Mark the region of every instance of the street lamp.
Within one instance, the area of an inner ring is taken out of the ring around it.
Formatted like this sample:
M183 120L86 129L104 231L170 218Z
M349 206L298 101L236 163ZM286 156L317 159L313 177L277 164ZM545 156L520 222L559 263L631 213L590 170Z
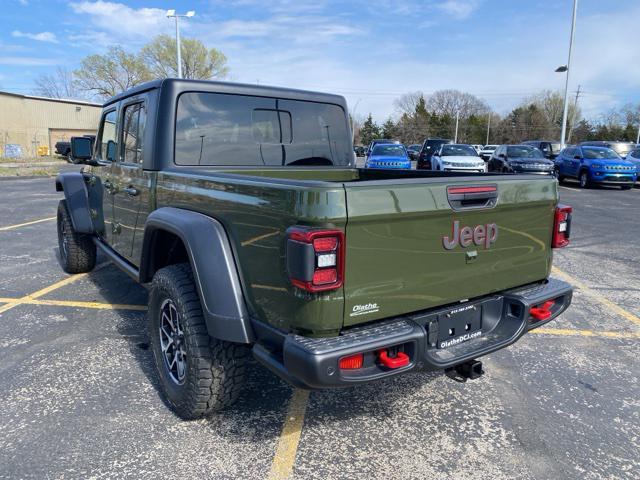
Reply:
M564 149L565 145L567 116L568 114L568 91L569 77L571 65L572 50L574 39L575 26L576 20L578 0L574 0L573 5L572 23L571 28L568 58L567 64L560 66L554 71L560 73L566 73L564 99L563 113L561 135L561 149Z
M175 9L171 9L167 11L166 16L168 18L175 18L176 32L176 38L177 60L177 77L182 79L181 51L181 47L179 28L179 18L190 18L195 15L195 11L189 11L185 14L177 14Z

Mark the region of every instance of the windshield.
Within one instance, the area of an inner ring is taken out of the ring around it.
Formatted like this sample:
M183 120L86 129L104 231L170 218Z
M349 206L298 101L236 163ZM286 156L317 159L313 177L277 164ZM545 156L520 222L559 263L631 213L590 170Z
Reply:
M555 153L556 153L560 152L561 148L561 144L559 143L551 143L551 151Z
M487 145L483 147L483 150L488 151L493 151L499 146L495 145Z
M403 146L399 145L376 145L372 152L373 157L374 156L402 157L405 156L405 150Z
M602 148L586 147L582 147L584 158L589 159L618 159L620 158L617 153L613 150L609 148Z
M466 145L442 145L441 156L472 156L477 157L478 155L474 148L470 146Z
M421 149L421 145L409 145L411 146L407 147L408 150L417 151L419 151Z
M541 151L534 147L528 146L511 146L507 148L507 156L513 158L545 158Z

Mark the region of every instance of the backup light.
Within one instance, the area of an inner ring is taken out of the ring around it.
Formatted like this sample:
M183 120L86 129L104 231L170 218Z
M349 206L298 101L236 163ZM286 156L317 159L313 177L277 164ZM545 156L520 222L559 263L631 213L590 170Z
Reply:
M552 243L552 248L559 248L567 246L569 242L571 222L572 212L572 207L564 205L558 205L555 210Z
M338 289L342 286L344 273L344 234L341 230L333 229L314 229L296 226L287 230L287 267L291 282L295 287L311 292L318 292Z

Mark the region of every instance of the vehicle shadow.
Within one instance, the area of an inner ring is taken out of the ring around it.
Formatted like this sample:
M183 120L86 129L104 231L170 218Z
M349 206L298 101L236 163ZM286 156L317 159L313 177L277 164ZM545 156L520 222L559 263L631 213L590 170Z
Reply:
M251 358L248 370L248 377L244 390L236 404L205 419L200 421L216 435L221 435L233 441L259 442L280 437L283 420L293 388ZM413 373L351 388L314 391L311 403L319 409L307 413L307 422L338 422L358 417L375 415L378 419L394 416L406 401L406 397L443 374L419 371ZM126 310L113 310L116 317L116 330L127 342L131 356L166 408L171 409L161 392L159 381L150 347L146 312ZM106 302L117 304L146 305L147 291L114 266L107 265L100 269L89 273L88 280L94 285ZM99 264L107 259L99 258Z

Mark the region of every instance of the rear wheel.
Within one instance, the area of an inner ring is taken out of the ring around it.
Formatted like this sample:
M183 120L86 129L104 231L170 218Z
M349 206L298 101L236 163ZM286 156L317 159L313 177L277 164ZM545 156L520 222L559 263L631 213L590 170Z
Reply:
M61 200L58 205L57 220L57 226L59 250L63 270L68 273L83 273L91 271L95 266L97 253L95 245L90 235L82 234L77 233L74 229L68 209L66 200Z
M582 170L584 171L581 171L579 177L579 181L580 187L586 189L590 187L591 186L591 182L590 182L588 173L586 170Z
M628 190L632 188L632 186L628 185L622 185L621 188L623 190Z
M243 345L213 339L208 334L199 298L195 286L189 264L178 264L162 268L155 274L149 298L149 335L162 390L167 401L178 416L187 420L199 418L233 404L237 400L244 382L246 365L249 355L249 349Z

